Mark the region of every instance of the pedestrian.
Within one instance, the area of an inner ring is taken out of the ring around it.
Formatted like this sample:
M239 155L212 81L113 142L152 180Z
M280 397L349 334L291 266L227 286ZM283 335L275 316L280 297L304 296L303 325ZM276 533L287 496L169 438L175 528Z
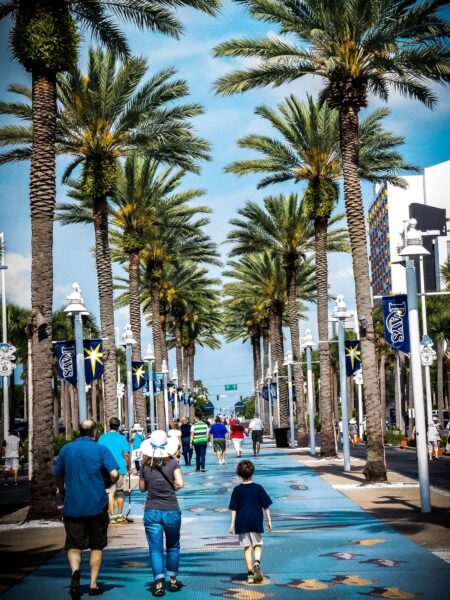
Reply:
M236 424L236 420L233 413L232 413L229 419L228 424L230 427Z
M140 447L145 438L145 435L143 430L139 423L135 423L131 430L130 441L132 444L133 452L132 459L134 463L135 467L137 473L139 473L141 464L140 466L141 456Z
M20 438L14 430L10 428L6 437L3 443L5 461L4 466L4 485L8 488L8 479L10 474L12 474L15 486L18 486L19 458Z
M352 446L356 446L358 442L358 430L356 421L353 417L349 422L349 436Z
M248 428L251 433L253 448L254 456L259 455L261 443L263 442L263 422L256 414L250 422Z
M429 460L433 460L433 457L437 460L439 459L438 451L440 440L440 436L436 421L434 419L433 422L428 425L427 433ZM434 452L434 457L433 456Z
M182 436L179 424L175 421L173 421L169 430L167 434L169 438L170 437L173 438L178 442L179 446L181 446L181 438Z
M180 591L182 584L177 580L180 552L180 539L181 513L176 496L176 491L182 488L184 484L180 466L174 456L178 448L178 443L176 439L167 437L165 431L157 430L142 444L143 462L139 478L139 487L141 492L147 491L147 496L144 512L144 525L148 544L155 587L152 593L157 597L164 597L166 574L170 579L168 590L172 592ZM164 535L165 539L166 556L164 556Z
M245 430L238 419L236 419L234 425L230 426L231 435L231 439L235 448L237 457L240 458L242 454L242 450L241 448L244 438Z
M106 446L111 451L119 466L119 479L108 488L109 502L109 508L110 520L112 524L126 522L126 518L123 514L123 509L125 494L125 478L127 473L131 473L130 448L125 436L119 433L120 421L117 417L112 417L109 423L110 427L110 431L100 436L99 440L99 444ZM117 505L117 516L114 512Z
M208 437L208 441L213 440L213 449L216 454L218 464L220 465L225 464L226 460L226 446L229 441L229 433L227 428L222 422L220 416L217 416L214 423L209 432Z
M338 424L339 438L339 442L340 446L343 446L343 424L342 419L340 419Z
M190 446L194 448L196 456L196 467L195 471L199 471L206 472L205 464L206 460L206 455L208 436L208 426L204 421L197 416L194 417L194 422L191 428L190 441Z
M238 463L236 473L243 481L233 489L228 509L231 511L229 533L238 533L240 545L244 548L244 555L248 574L247 583L259 583L263 581L261 566L262 547L263 543L262 535L264 531L263 522L263 510L266 517L268 531L272 531L271 517L269 508L272 502L265 490L261 485L253 482L252 478L255 471L254 464L248 460L243 460Z
M191 425L188 418L184 417L181 424L180 429L181 433L182 451L185 463L186 466L190 466L192 461L193 449L191 446L190 436L191 432Z
M108 497L105 490L103 472L107 472L113 482L119 478L119 465L111 452L106 446L95 443L97 427L93 420L84 420L79 425L79 437L74 441L63 446L59 452L54 471L59 491L64 497L63 519L66 535L65 547L69 564L72 572L69 592L72 598L76 600L80 597L80 569L83 550L90 549L90 573L89 596L101 595L103 591L98 587L97 580L102 560L103 549L107 546L107 532L109 523L108 512Z

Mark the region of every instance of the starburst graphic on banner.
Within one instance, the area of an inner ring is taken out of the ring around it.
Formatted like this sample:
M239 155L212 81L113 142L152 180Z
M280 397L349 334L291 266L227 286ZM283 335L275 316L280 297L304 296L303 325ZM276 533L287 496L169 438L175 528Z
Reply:
M143 364L138 367L133 367L133 373L136 380L137 385L140 386L141 380L145 380L145 371L144 366Z
M352 369L353 371L355 368L355 363L360 363L361 361L361 351L357 344L353 346L347 347L345 349L346 353L346 357L348 357L350 361Z
M85 356L85 360L90 362L92 372L92 376L95 376L97 367L97 363L98 364L103 367L103 361L101 360L105 354L100 351L101 345L100 341L98 345L92 348L84 348Z

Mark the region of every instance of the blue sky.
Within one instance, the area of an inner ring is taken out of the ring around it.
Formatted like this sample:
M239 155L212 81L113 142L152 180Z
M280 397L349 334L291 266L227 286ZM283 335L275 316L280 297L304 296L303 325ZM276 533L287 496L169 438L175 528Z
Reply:
M266 126L254 113L255 107L261 104L275 105L291 92L303 98L307 92L315 96L320 88L320 80L310 78L276 89L265 89L227 98L216 96L211 89L213 81L233 67L245 64L244 59L213 59L212 50L216 44L231 37L269 35L277 32L270 26L252 21L242 6L227 0L219 17L215 19L187 9L179 11L186 28L185 35L178 41L155 34L140 32L128 26L127 31L132 51L148 58L150 72L173 65L189 83L192 101L199 102L205 107L205 114L197 118L195 125L198 133L212 142L213 161L203 165L201 176L190 175L185 178L186 186L204 187L208 194L198 202L208 204L213 211L208 232L218 244L224 257L227 249L224 243L229 228L228 221L248 199L260 201L266 194L302 190L298 185L284 184L262 192L256 190L257 177L239 178L223 172L223 168L233 160L248 155L236 145L237 139L246 133L268 131ZM28 193L28 164L0 166L0 228L6 235L9 268L7 275L9 300L29 306L30 242L30 227ZM450 159L450 89L441 87L436 90L441 101L433 112L417 103L393 94L390 101L391 114L385 125L407 139L403 151L406 159L422 168ZM73 281L80 281L87 307L93 314L98 315L97 285L92 248L94 240L91 228L87 226L62 227L56 223L54 244L55 308L63 304ZM225 345L217 351L199 349L197 353L196 376L202 378L213 395L223 393L225 383L239 383L239 394L248 394L253 388L250 347L236 343ZM0 96L3 101L12 98L5 90L10 82L29 82L29 78L22 68L9 57L7 38L8 23L0 23ZM349 256L331 256L330 261L330 281L332 294L344 293L349 307L354 307L351 261ZM307 326L315 331L315 310L311 308L308 322L302 323L302 333ZM117 311L117 325L122 329L128 318L126 310ZM372 189L366 185L363 189L366 208L371 201ZM58 184L57 201L64 201L65 189ZM81 60L84 65L88 39L81 48ZM143 335L144 346L151 338L147 329ZM369 110L381 105L379 100L372 100ZM58 163L59 180L64 163L61 159ZM221 402L222 407L237 398L230 398ZM220 270L214 268L211 273L218 275Z

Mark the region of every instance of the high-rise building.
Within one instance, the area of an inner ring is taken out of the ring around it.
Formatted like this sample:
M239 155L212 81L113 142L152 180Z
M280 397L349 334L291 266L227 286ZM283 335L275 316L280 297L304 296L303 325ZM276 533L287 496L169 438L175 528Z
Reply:
M370 248L371 286L373 297L406 292L406 282L404 266L398 254L398 250L405 221L411 218L417 219L417 229L428 233L423 237L423 245L431 254L424 258L425 291L441 290L440 268L450 255L450 235L447 231L446 220L450 215L450 160L425 169L423 175L404 176L408 188L401 188L385 183L375 188L375 198L369 210L368 217Z

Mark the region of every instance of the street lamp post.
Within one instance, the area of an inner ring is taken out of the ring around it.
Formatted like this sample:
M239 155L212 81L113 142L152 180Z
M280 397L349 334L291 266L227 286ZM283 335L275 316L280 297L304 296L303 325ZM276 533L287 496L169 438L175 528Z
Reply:
M2 310L1 308L2 326L2 342L6 344L7 342L7 317L6 294L6 279L5 274L7 267L4 262L5 256L4 234L0 231L0 249L1 259L0 263L1 277L1 284L2 288L1 295ZM9 385L8 376L3 376L2 386L3 388L3 424L4 430L3 435L3 439L7 438L9 426L10 426L9 419ZM31 414L28 419L31 420Z
M129 433L131 429L134 420L134 401L133 392L132 369L132 347L135 342L130 324L127 324L124 329L123 334L123 344L125 345L126 353L126 364L127 386L127 426Z
M355 372L353 377L354 381L357 386L358 398L358 431L359 437L362 441L364 431L363 414L363 396L362 391L363 385L363 381L362 370L357 370L359 371Z
M273 370L273 374L275 378L276 382L277 396L277 404L276 402L277 410L277 426L280 427L280 399L279 380L279 376L278 361L275 361L275 364Z
M306 330L303 344L306 350L307 376L308 406L309 423L310 433L310 441L311 455L315 457L315 436L314 413L314 394L312 372L312 348L314 345L313 339L310 330Z
M83 333L83 329L82 316L90 314L86 310L83 299L81 296L81 289L79 283L75 282L72 285L73 292L67 298L69 304L63 311L74 318L75 342L77 374L77 387L79 407L79 421L81 422L87 419L87 411L86 388L84 360Z
M155 424L155 414L154 399L153 376L153 364L155 357L153 349L151 345L152 344L148 344L144 358L148 365L149 399L150 425L151 433L156 429Z
M287 351L285 355L284 360L283 366L287 366L288 372L288 391L289 411L290 433L290 442L291 448L295 448L295 432L294 425L293 402L292 375L292 371L293 357L292 351Z
M259 415L258 415L260 419L264 420L264 400L263 393L264 381L264 377L262 374L261 377L259 384L260 393L259 398Z
M163 359L162 364L161 371L163 375L163 392L164 404L165 426L165 430L168 431L169 429L169 416L168 395L168 391L167 387L168 383L168 375L169 371L167 365L166 359Z
M272 374L270 368L268 368L267 371L266 375L268 388L268 404L269 426L269 434L270 438L273 438L273 426L272 403L272 395L271 386Z
M175 388L174 399L174 420L177 420L179 416L178 392L178 375L177 368L174 368L172 374L172 380L174 383Z
M412 218L405 233L405 248L400 252L400 256L406 257L406 273L408 316L410 339L410 363L415 414L416 440L416 446L421 504L421 512L426 513L431 512L431 507L429 481L427 444L425 414L423 391L422 370L420 352L420 341L417 296L416 274L413 259L428 254L427 250L423 248L421 234L415 227L416 221Z
M339 360L340 380L341 409L343 441L344 471L350 472L350 452L349 443L348 420L347 392L346 379L345 352L345 332L344 323L347 317L347 309L343 295L337 295L336 306L333 317L339 321L338 334Z

